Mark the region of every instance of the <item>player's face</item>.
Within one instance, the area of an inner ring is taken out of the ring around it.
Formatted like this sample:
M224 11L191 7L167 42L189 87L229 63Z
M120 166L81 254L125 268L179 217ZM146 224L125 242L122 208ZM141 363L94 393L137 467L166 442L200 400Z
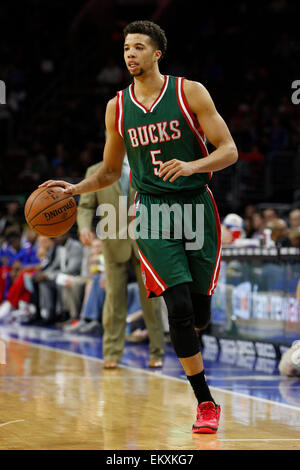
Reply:
M155 49L151 40L149 36L142 34L135 33L137 34L128 34L125 39L124 48L124 57L127 68L132 76L138 76L142 75L153 68L155 63L157 63L159 58L161 55L161 51Z

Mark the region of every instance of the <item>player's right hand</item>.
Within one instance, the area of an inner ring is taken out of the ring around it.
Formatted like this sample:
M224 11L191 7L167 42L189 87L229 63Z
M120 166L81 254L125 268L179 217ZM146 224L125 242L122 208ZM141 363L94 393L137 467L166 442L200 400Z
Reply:
M64 192L67 194L74 195L75 193L75 185L61 180L47 180L47 181L39 185L39 188L44 187L52 187L57 186L62 187Z
M79 237L82 244L86 246L90 246L91 245L94 238L94 233L90 230L87 228L83 228L80 232L80 233Z

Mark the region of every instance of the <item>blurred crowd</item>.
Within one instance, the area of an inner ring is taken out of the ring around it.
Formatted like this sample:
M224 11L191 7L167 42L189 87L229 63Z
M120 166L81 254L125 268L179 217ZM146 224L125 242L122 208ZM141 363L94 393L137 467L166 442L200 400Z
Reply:
M300 247L300 208L295 207L287 211L281 211L275 208L270 207L261 209L253 205L246 205L243 216L233 213L226 215L222 221L222 244L224 247L229 246L242 247L246 246L251 247Z
M77 234L71 232L56 238L48 238L37 234L23 223L23 208L16 202L9 202L0 220L0 322L19 321L23 323L46 324L53 324L64 327L67 331L102 334L102 313L105 297L105 264L102 247L102 241L91 231L91 246L84 246L78 238ZM300 209L294 208L284 214L271 207L260 210L255 205L247 205L242 216L232 212L222 218L222 246L253 246L300 247ZM128 285L127 334L134 332L132 321L144 341L147 337L135 274L132 268L128 276Z
M228 169L213 176L212 187L222 215L226 215L232 209L239 212L243 204L263 201L292 202L300 187L299 174L299 107L292 103L292 83L297 77L300 50L297 26L296 3L283 0L269 0L265 2L234 1L227 4L208 2L201 4L201 15L192 15L184 0L146 0L138 2L131 0L113 0L109 2L76 0L71 5L57 0L48 3L28 0L22 3L5 0L0 5L0 27L5 39L0 46L0 79L5 81L7 88L7 105L0 107L1 148L0 181L3 194L29 194L34 186L48 177L67 178L75 181L82 178L87 167L101 159L105 137L104 118L106 102L118 91L129 84L129 76L123 64L122 28L129 21L139 18L155 19L166 31L169 45L167 54L161 65L162 73L184 76L202 82L209 90L221 114L227 122L239 149L239 163ZM16 29L22 37L22 43L16 39ZM178 29L178 16L181 20Z

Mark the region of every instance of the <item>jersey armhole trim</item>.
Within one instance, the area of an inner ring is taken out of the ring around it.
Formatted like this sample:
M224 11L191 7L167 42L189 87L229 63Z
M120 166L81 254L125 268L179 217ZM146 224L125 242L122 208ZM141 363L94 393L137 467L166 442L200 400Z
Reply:
M115 127L117 131L123 139L123 129L124 109L124 98L123 91L118 91L117 94L116 112L115 119Z
M177 100L182 113L187 123L192 131L196 137L201 148L204 157L208 156L209 154L206 144L206 138L203 131L200 127L198 120L192 112L190 108L184 93L183 86L184 81L186 77L176 77L176 88ZM208 172L209 180L212 178L212 172Z
M183 89L184 77L177 77L176 81L177 81L176 85L177 97L180 108L190 128L197 138L201 147L203 151L204 156L208 156L208 152L205 143L205 136L199 125L198 121L192 112L186 99Z

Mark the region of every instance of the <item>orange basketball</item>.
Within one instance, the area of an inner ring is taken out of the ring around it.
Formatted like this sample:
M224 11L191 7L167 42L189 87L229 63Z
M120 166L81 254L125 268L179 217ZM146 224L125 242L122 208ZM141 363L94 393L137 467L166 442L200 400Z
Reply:
M77 214L77 207L75 199L71 196L63 192L63 188L56 186L48 188L46 187L39 188L32 193L27 200L25 205L24 212L27 223L32 229L40 235L43 235L49 237L57 237L67 232L75 222Z

